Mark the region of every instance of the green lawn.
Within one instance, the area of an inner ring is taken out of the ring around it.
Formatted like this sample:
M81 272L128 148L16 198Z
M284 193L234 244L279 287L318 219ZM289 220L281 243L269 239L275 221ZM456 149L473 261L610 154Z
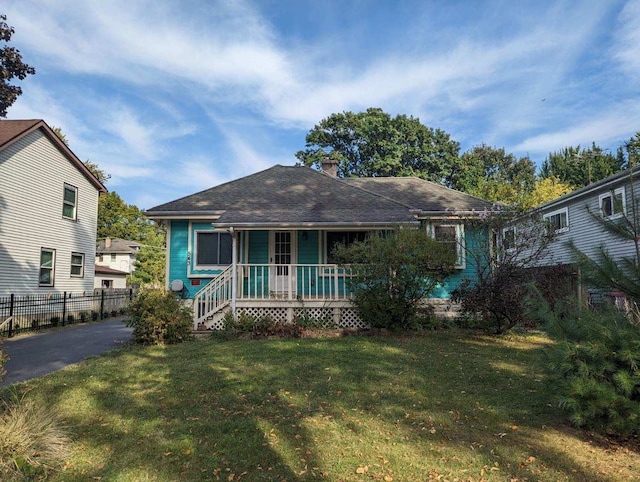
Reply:
M547 481L570 480L606 481L638 480L640 457L637 448L621 446L567 426L555 405L535 361L546 340L540 337L506 340L454 332L437 332L417 337L357 337L287 340L199 340L172 347L125 348L20 386L31 390L28 395L58 407L71 432L73 455L66 468L52 480L154 481L349 480Z

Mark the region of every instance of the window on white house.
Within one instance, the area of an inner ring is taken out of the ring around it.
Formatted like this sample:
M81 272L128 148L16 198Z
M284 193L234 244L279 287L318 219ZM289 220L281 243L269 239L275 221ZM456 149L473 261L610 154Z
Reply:
M569 209L565 208L560 210L549 213L544 215L544 219L547 224L548 228L551 233L560 233L569 232L568 211Z
M514 249L516 246L516 231L515 227L504 228L502 235L502 245L503 249L508 251Z
M39 286L54 286L55 260L55 250L46 248L41 248L40 262L39 275Z
M71 253L71 268L70 273L72 277L84 277L84 254L80 253Z
M63 207L63 217L69 219L75 220L77 217L77 188L66 183L64 184Z
M115 253L114 253L110 255L110 258L111 262L115 262L117 259L117 257Z
M614 218L622 216L624 214L626 206L624 186L613 191L599 196L599 201L601 215L606 218Z
M337 246L342 245L347 247L356 242L364 242L371 232L368 231L326 231L326 255L327 263L336 263L335 254Z
M433 224L431 234L434 239L448 246L456 257L456 268L462 269L465 267L464 244L464 230L462 224Z
M195 260L195 269L206 269L212 266L226 266L232 264L232 239L231 234L223 232L205 231L196 231Z

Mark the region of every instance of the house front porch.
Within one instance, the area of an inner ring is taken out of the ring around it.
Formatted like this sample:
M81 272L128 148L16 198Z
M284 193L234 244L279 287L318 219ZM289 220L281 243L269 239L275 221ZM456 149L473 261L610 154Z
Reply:
M368 328L367 323L361 319L352 302L352 294L349 288L349 282L353 274L352 269L334 264L253 264L241 263L234 266L230 266L198 292L194 297L194 330L222 329L224 325L223 318L230 312L237 316L243 313L256 318L269 317L277 322L288 323L298 320L313 320L325 326L332 326L344 328ZM433 306L436 315L447 317L456 316L458 309L449 299L432 299L424 301Z

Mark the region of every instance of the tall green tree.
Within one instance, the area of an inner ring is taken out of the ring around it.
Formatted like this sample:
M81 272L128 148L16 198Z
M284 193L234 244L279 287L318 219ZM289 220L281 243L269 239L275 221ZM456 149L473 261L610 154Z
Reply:
M415 117L403 115L391 116L379 108L369 108L365 112L355 113L347 111L333 114L324 119L307 134L305 149L295 153L299 163L303 165L320 167L323 159L330 156L338 161L338 176L343 177L401 176L414 176L437 182L443 182L451 164L457 160L459 151L459 143L451 139L447 132L425 126Z
M449 174L447 185L453 188L491 201L509 204L518 204L522 198L532 191L535 185L535 164L527 157L518 158L502 149L481 144L466 152L462 155Z
M549 154L541 166L540 177L544 179L550 177L556 177L563 183L578 188L588 185L610 176L623 169L626 163L624 156L612 154L593 143L590 148L585 148L569 146L561 150Z
M101 195L98 208L98 238L115 237L139 242L142 246L136 257L135 265L136 269L129 277L130 283L148 286L162 286L165 278L165 260L166 256L165 249L166 231L164 227L148 219L137 206L128 204L113 190L112 192Z
M21 52L14 47L5 44L0 50L0 117L6 117L8 108L13 104L22 93L21 87L11 83L12 79L24 80L29 75L34 75L36 71L34 68L23 62ZM7 18L6 15L0 15L0 42L9 43L15 31L13 27L9 26L6 22Z

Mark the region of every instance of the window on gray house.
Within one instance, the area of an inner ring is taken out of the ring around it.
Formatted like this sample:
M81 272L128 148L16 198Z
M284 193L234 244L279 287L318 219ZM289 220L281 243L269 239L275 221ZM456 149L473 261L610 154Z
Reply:
M80 253L71 253L71 271L70 273L72 277L84 277L84 254Z

